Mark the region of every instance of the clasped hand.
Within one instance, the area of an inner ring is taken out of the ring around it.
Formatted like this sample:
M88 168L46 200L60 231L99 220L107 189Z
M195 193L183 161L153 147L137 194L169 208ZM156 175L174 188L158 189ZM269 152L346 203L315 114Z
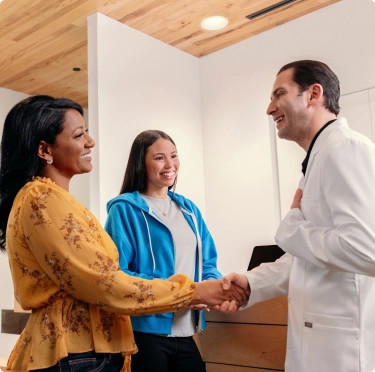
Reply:
M207 280L197 283L196 284L196 292L191 304L191 308L200 310L203 309L209 310L211 308L215 310L230 313L235 311L248 302L250 291L249 285L246 277L241 274L232 273L219 280Z

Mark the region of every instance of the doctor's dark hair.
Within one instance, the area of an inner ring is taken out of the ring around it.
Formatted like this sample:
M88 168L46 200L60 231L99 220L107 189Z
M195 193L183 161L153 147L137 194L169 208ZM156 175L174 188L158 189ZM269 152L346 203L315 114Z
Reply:
M21 188L35 176L40 176L45 162L37 156L40 141L44 141L49 144L54 145L56 137L63 129L66 111L70 109L77 110L83 117L83 109L78 103L66 98L55 98L44 95L30 96L17 104L10 110L5 119L1 143L0 180L0 250L5 251L6 228L11 208L16 195Z
M340 109L339 103L340 93L340 85L339 80L335 73L325 64L323 62L311 60L301 60L293 62L287 64L281 68L277 75L286 70L293 69L293 81L300 86L300 91L302 92L312 85L316 83L320 84L323 88L323 95L325 99L325 106L328 110L338 116Z
M174 145L176 146L172 138L164 132L159 130L146 130L137 135L132 145L130 152L122 186L119 194L136 191L143 192L146 190L147 184L147 174L146 170L145 159L148 148L156 142L160 138L168 140ZM174 183L169 189L175 188L177 181L177 176Z

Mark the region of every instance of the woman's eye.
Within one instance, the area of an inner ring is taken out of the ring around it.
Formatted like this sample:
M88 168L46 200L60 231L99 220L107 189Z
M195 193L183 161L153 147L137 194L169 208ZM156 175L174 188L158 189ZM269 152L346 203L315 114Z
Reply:
M74 138L79 138L83 136L84 134L88 134L88 129L85 129L84 131L76 135Z

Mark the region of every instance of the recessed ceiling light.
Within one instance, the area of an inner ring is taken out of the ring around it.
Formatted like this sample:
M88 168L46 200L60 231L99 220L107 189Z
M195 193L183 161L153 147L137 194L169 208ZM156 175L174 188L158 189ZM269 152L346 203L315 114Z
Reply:
M226 17L220 16L211 16L202 20L201 25L202 28L208 30L219 30L227 26L228 22L228 20Z

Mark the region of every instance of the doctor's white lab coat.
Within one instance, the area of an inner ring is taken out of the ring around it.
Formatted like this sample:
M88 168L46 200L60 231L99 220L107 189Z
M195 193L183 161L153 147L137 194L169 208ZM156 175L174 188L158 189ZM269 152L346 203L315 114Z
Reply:
M288 336L285 372L375 372L375 145L365 137L349 129L345 119L341 118L330 125L318 136L311 153L305 177L301 179L300 187L304 190L300 209L291 209L281 223L275 237L276 243L287 253L274 263L264 264L246 273L252 290L248 306L275 296L288 294Z

